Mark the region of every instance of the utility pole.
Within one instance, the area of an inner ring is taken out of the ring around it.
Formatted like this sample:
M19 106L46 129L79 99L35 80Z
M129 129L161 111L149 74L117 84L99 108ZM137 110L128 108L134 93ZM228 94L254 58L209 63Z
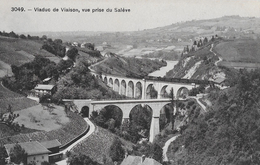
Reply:
M174 92L173 88L171 88L170 93L171 104L172 110L170 112L170 121L172 124L172 129L174 129L175 114L174 113L174 101L175 97L174 96Z

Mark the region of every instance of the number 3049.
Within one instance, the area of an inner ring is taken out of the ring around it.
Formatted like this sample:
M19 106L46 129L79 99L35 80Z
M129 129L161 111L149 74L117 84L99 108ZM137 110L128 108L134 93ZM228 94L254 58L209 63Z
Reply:
M24 12L25 11L24 7L11 7L11 12Z

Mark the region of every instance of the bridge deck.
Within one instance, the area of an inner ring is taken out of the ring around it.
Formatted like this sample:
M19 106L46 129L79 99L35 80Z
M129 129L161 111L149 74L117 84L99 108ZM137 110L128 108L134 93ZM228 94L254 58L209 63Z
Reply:
M135 100L105 100L91 101L91 104L105 104L120 103L144 103L159 102L168 102L172 101L168 98L164 99L151 99ZM177 99L180 100L186 100L184 99Z

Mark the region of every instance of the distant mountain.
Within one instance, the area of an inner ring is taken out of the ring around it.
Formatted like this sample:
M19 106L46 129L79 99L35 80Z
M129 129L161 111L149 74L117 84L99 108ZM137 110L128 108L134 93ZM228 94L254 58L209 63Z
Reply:
M113 32L89 31L82 31L60 32L48 32L30 33L33 35L37 35L39 36L46 35L51 38L60 38L65 41L84 41L86 40L93 43L100 44L105 41L109 41L109 43L118 43L131 44L135 43L140 44L144 44L165 43L186 42L190 42L190 38L191 39L202 36L211 36L217 34L228 38L237 37L243 38L248 37L252 38L256 36L259 37L260 33L260 18L251 17L229 16L223 16L225 17L211 19L199 20L193 20L184 22L180 22L172 24L167 26L154 28L155 29L146 29L141 31L123 32Z

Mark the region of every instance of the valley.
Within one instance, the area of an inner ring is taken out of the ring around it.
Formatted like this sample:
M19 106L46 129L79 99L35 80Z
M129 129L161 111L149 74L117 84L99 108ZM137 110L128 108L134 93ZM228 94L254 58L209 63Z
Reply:
M150 159L158 164L181 165L197 164L203 165L214 164L259 164L259 129L257 124L260 120L259 109L259 84L260 70L259 51L260 41L259 18L253 18L234 16L223 17L206 20L195 20L172 24L168 26L131 32L95 32L91 33L81 32L37 33L28 35L4 32L0 32L0 75L1 79L0 92L0 164L4 162L6 144L37 142L56 140L60 143L59 151L48 156L51 165L69 163L73 165L81 161L99 165L122 164L132 157Z

